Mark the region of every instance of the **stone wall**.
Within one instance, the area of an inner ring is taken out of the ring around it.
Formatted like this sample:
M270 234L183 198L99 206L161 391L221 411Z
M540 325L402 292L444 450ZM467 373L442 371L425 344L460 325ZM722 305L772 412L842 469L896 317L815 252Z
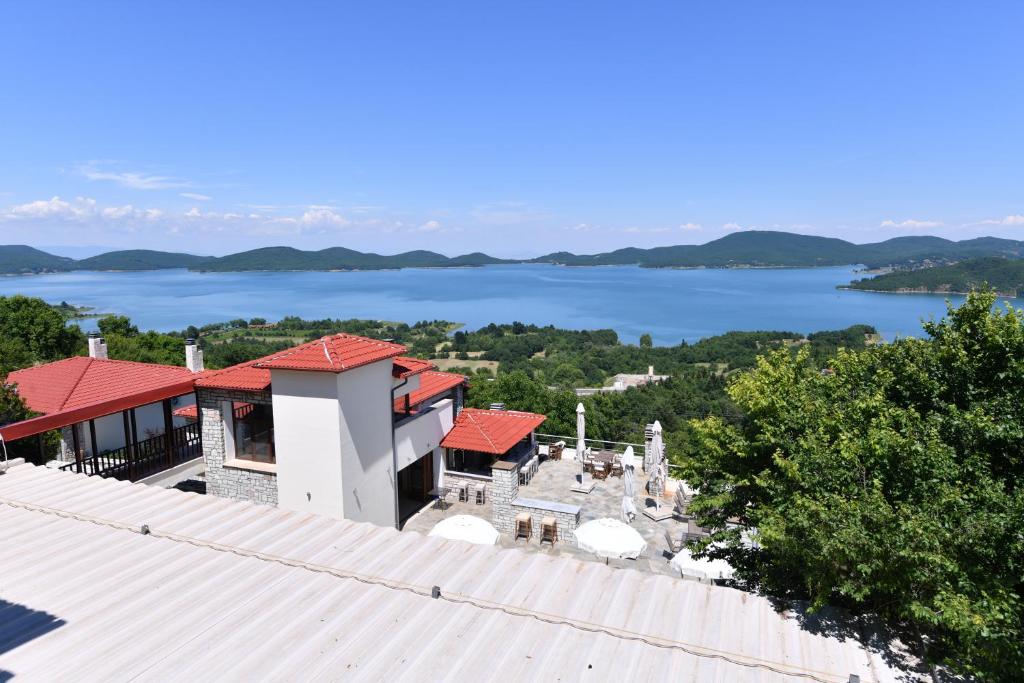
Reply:
M202 434L203 451L206 468L207 494L277 506L278 501L277 474L224 466L225 449L224 421L221 411L222 402L242 401L255 404L271 404L270 392L255 392L202 388L197 388L196 395Z
M580 523L581 510L579 506L530 499L518 498L512 501L511 506L513 521L515 516L524 512L530 514L532 522L532 538L537 540L541 539L542 527L542 520L546 517L552 517L556 520L558 541L572 542L574 540L573 533Z
M491 504L492 480L488 477L469 475L459 472L455 472L446 469L444 475L444 486L453 488L459 484L464 483L468 485L469 502L474 502L474 486L481 483L485 485L486 493L486 503Z
M519 466L515 463L499 460L492 465L492 483L490 493L492 509L492 524L499 532L510 534L514 532L514 514L511 502L519 497Z

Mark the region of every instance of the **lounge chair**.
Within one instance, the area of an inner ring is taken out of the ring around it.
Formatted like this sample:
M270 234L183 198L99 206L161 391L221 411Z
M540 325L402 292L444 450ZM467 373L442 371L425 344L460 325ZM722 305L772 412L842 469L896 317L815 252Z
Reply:
M679 553L684 547L684 538L674 538L670 530L665 528L664 533L668 552L673 556Z

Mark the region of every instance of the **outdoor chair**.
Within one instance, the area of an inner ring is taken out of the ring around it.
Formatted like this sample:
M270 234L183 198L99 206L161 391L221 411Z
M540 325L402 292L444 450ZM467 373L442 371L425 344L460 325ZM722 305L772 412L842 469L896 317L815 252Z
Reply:
M442 510L446 510L450 505L447 500L447 497L452 493L452 488L445 486L437 489L436 493L438 497L436 503L436 507Z
M607 478L608 474L608 470L603 462L594 462L592 465L592 474L595 479L603 480Z
M458 494L458 502L469 502L468 483L464 481L461 482L457 483L454 487Z
M519 474L519 481L521 485L529 485L530 481L532 477L532 470L529 462L524 464L520 467Z
M620 459L617 459L611 463L611 469L610 474L613 476L622 477L624 472L622 463Z
M677 517L686 518L688 515L688 507L692 499L692 497L686 494L681 482L680 482L674 495L674 507L673 512Z
M696 523L694 519L691 518L687 520L686 540L700 539L709 535L709 530L703 527L701 527Z
M674 538L673 535L669 529L664 529L664 536L666 541L668 552L673 556L679 553L684 548L684 540L682 537L678 538Z
M557 520L553 517L544 517L541 522L541 535L540 544L542 544L546 541L554 545L557 539Z
M524 537L528 543L532 536L532 518L530 514L524 512L516 515L515 520L515 533L514 540L518 541L519 537Z
M556 461L561 460L563 452L565 445L565 441L559 441L549 447L548 456L550 460L554 460Z
M539 470L539 456L535 455L530 462L531 478L537 474Z
M486 486L483 484L476 484L474 487L474 497L476 505L481 505L485 504L486 500Z

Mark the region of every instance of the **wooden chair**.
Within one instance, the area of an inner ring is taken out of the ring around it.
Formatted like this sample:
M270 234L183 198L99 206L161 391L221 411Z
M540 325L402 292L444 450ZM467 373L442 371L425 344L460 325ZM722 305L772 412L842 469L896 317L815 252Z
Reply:
M517 541L520 537L524 537L528 543L532 536L532 518L530 514L524 512L516 515L515 520L515 531L514 540Z
M486 486L483 484L476 484L474 487L474 497L476 505L481 505L485 504L486 500Z
M468 483L464 481L456 483L453 488L457 493L459 502L469 502Z
M544 517L541 522L541 535L540 544L542 544L546 541L554 545L557 539L557 520L553 517Z
M548 456L550 460L561 460L563 452L565 445L565 441L559 441L549 447Z
M610 474L613 476L623 477L624 471L621 459L615 459L611 464L611 469Z
M603 480L607 478L608 474L608 470L603 462L596 461L592 465L592 473L594 478L599 480Z

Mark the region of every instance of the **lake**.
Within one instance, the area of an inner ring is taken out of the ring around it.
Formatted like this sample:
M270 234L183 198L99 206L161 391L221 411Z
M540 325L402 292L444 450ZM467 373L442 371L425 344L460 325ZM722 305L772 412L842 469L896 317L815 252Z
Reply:
M804 333L864 323L874 325L887 339L920 334L920 319L945 313L945 296L868 293L835 289L857 277L854 267L798 269L646 269L629 266L585 267L574 268L546 265L505 265L476 268L348 272L274 272L206 273L172 270L130 273L82 272L28 276L0 277L0 295L23 294L129 316L142 329L170 330L239 318L263 317L275 321L288 314L308 318L363 318L413 322L424 319L441 319L462 322L472 329L488 324L518 321L576 329L613 328L625 342L635 342L642 333L650 333L658 345L671 345L735 330L786 330ZM95 329L94 321L86 320L83 329Z

